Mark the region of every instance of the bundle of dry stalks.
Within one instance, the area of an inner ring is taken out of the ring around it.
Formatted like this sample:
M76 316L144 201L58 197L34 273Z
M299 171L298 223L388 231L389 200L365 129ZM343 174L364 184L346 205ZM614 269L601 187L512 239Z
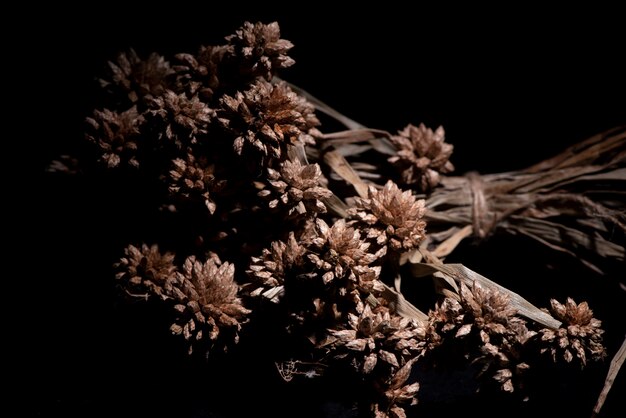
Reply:
M526 170L496 174L451 177L453 146L445 142L444 130L410 125L396 134L364 127L275 75L295 62L287 55L293 44L281 38L278 24L246 23L222 45L201 47L195 54L177 54L171 62L155 53L143 61L135 52L122 53L111 66L111 77L100 81L110 98L88 118L84 172L99 165L143 181L167 216L184 218L188 230L178 242L132 243L120 255L116 278L123 297L159 300L171 309L171 332L186 339L191 353L225 349L239 342L244 327L256 324L248 318L280 324L283 338L307 342L306 358L276 362L279 374L289 381L296 375L317 376L335 364L348 365L357 380L371 387L368 409L375 417L404 417L406 407L416 403L420 385L412 371L417 363L425 367L443 353L457 352L469 364L480 366L476 379L506 392L523 391L526 372L542 357L584 366L605 356L601 325L586 302L552 300L550 309L539 309L521 296L462 265L443 262L465 237L482 238L500 232L530 237L555 250L571 255L598 273L606 263L623 263L625 254L626 130L622 127L598 135ZM427 276L437 282L437 304L420 311L401 290L402 279ZM317 112L326 113L349 128L345 131L322 133ZM53 169L71 171L58 160ZM611 371L617 373L622 358Z

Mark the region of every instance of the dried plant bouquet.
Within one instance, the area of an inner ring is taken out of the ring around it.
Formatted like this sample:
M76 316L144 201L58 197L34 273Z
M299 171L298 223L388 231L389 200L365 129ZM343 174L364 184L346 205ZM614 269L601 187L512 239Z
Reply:
M202 46L197 52L164 57L156 53L143 58L130 49L110 61L110 72L100 79L103 101L87 118L84 147L78 159L66 155L52 163L51 170L76 174L99 170L132 182L147 193L165 228L116 250L120 259L115 265L118 300L128 303L151 300L163 307L172 337L184 340L186 352L203 358L211 353L232 351L249 328L268 329L291 349L267 359L286 382L304 377L321 379L339 369L363 392L360 408L375 417L405 417L420 398L420 380L426 372L461 366L470 372L479 389L526 395L533 370L549 362L576 369L607 358L602 324L586 301L568 298L537 307L517 293L460 264L445 261L467 239L478 245L487 237L500 234L526 237L598 274L624 264L626 240L626 128L616 126L527 169L493 174L455 176L452 162L453 146L446 142L444 129L410 124L395 133L370 128L349 119L298 87L278 78L279 71L295 64L289 53L293 43L281 38L278 23L245 23L221 45ZM407 291L415 283L433 283L428 297ZM615 377L623 359L623 353L615 357L608 378ZM610 380L595 409L598 413L611 385ZM346 128L325 131L325 123Z

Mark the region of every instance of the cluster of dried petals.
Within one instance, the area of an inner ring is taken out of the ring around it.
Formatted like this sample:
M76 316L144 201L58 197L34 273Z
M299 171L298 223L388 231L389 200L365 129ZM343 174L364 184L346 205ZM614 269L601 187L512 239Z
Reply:
M328 189L320 185L322 174L321 169L318 164L302 165L298 160L292 161L286 160L281 162L279 170L268 168L267 173L267 181L271 188L265 188L258 193L259 197L269 200L269 208L274 209L281 207L287 208L287 215L298 215L326 213L326 207L322 200L330 197L333 193Z
M391 137L391 141L397 147L397 154L389 158L390 162L399 169L403 184L418 186L420 191L427 192L436 187L440 181L440 174L450 173L455 169L449 159L453 151L453 146L445 142L444 128L440 126L435 132L421 124L417 127L410 124L396 135Z
M510 305L508 296L494 290L484 288L476 283L469 287L461 283L460 296L460 301L448 298L433 311L429 313L431 327L435 332L434 343L439 344L443 343L442 338L450 337L463 340L471 339L477 349L473 356L473 361L482 365L481 374L488 374L499 383L502 390L511 392L515 389L514 378L519 378L530 366L519 359L520 348L536 333L527 329L525 321L515 315L516 311Z
M276 70L289 67L296 62L286 54L294 46L290 41L280 38L280 29L277 21L269 24L245 22L234 34L226 37L229 48L229 58L238 64L240 75L252 77L264 77L267 81L271 80Z
M383 188L379 190L370 186L367 199L356 198L356 207L349 210L351 217L361 223L367 232L367 237L375 240L380 246L386 246L395 251L407 251L418 247L425 237L425 231L426 223L423 219L425 212L425 200L416 198L410 190L402 191L393 181L388 181Z
M135 106L121 113L111 111L107 109L101 110L95 110L93 116L86 118L88 128L85 135L87 140L93 143L98 147L101 154L100 158L110 169L118 166L123 162L135 167L139 167L139 162L136 154L138 146L137 142L139 137L140 127L143 122L143 117L139 115Z
M420 388L419 382L416 382L407 384L414 364L418 360L415 358L405 364L382 385L384 399L378 402L374 402L371 407L372 413L375 418L406 418L406 412L403 406L407 404L411 406L418 403L416 396Z
M238 332L250 311L243 306L241 300L238 296L238 286L234 279L234 265L227 262L223 263L214 254L204 263L198 260L193 256L187 258L182 267L182 271L176 273L181 283L175 308L178 313L177 321L170 328L175 335L183 335L186 340L190 342L190 353L195 342L207 339L214 343L223 331L229 331L233 341L226 341L225 344L232 342L238 343Z
M564 305L553 299L551 299L551 312L553 316L563 322L563 326L556 330L545 328L540 330L542 343L547 344L541 351L550 353L554 361L562 358L568 363L577 358L583 367L588 359L595 360L602 359L606 354L602 341L601 321L593 317L593 312L585 301L577 305L573 299L568 298Z
M470 313L473 320L469 327L475 327L481 332L481 338L487 338L482 336L482 334L505 334L508 322L515 317L516 311L510 304L510 299L506 294L485 288L476 283L469 287L462 283L460 289L461 303L465 312ZM470 332L470 328L462 332Z
M155 97L161 95L167 87L167 79L173 72L168 62L161 56L155 53L150 54L146 60L141 59L134 50L130 49L128 52L119 54L115 62L109 62L109 66L111 70L111 80L100 79L100 84L116 95L123 97L127 97L131 103L136 103L146 97Z
M181 53L176 55L173 67L175 74L172 88L176 91L185 92L191 96L197 95L206 101L212 100L216 92L220 86L219 73L219 67L228 51L227 46L202 46L196 54Z
M156 244L149 246L143 243L140 248L130 245L124 250L124 256L114 265L117 271L116 275L116 279L120 281L128 294L142 297L157 296L164 300L174 296L174 289L179 283L176 273L177 270L174 264L174 254L168 253L161 254Z
M419 357L424 354L424 342L425 330L411 319L391 314L387 308L379 307L373 312L369 304L365 304L360 314L348 313L348 329L329 329L329 337L324 345L331 346L335 349L345 349L350 353L357 371L364 374L370 374L380 362L397 369L407 361Z
M313 143L313 139L309 132L320 123L314 113L314 107L302 97L298 95L289 88L287 84L282 82L275 85L263 80L257 80L249 89L242 92L238 92L233 96L224 95L220 101L222 107L218 112L218 119L227 132L234 136L233 147L237 155L242 155L248 147L259 154L262 161L268 157L279 159L286 154L287 147L297 143L309 144Z
M308 238L306 243L309 250L307 256L309 260L321 274L322 279L325 284L335 281L347 282L365 291L370 291L376 286L381 268L368 266L380 257L381 253L373 253L369 251L370 244L362 239L359 230L349 226L344 219L340 219L330 226L323 220L319 218L315 220L315 236Z
M276 241L271 244L270 248L263 249L262 253L260 257L253 257L251 264L247 272L252 281L244 286L244 288L250 296L258 296L262 294L266 291L284 285L287 275L292 274L300 269L304 262L304 257L306 250L303 246L298 243L293 232L291 232L286 242L280 241Z
M225 181L216 179L215 174L215 165L206 162L204 158L197 160L193 154L188 154L186 159L178 158L172 161L173 167L169 174L169 191L173 196L188 199L201 199L211 214L215 213L216 207L216 203L211 199L211 194L223 188Z
M151 122L158 127L159 137L175 143L180 149L186 144L192 144L198 142L198 137L206 135L210 123L215 112L205 103L196 96L189 99L185 93L177 94L170 90L166 90L163 94L152 99L149 104L150 108L149 113L151 117Z

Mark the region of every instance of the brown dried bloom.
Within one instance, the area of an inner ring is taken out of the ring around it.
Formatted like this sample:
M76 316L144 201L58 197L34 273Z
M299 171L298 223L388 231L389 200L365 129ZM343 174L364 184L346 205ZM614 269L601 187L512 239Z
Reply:
M220 87L219 72L219 66L223 59L229 48L225 46L201 46L196 55L184 53L175 55L176 64L172 66L175 73L174 84L176 91L185 92L190 96L198 95L204 100L209 101L213 98L216 91Z
M182 272L177 273L182 293L175 308L179 315L176 322L170 328L175 335L183 335L186 340L190 342L190 354L195 343L201 340L215 342L223 331L231 331L234 343L238 342L238 332L250 311L243 306L238 296L238 286L234 279L234 265L227 262L222 263L216 255L212 254L205 264L200 262L193 256L187 258L182 268Z
M450 173L455 169L449 159L453 151L453 146L444 142L445 138L444 130L441 126L434 132L423 124L416 126L409 124L398 135L390 137L392 142L398 150L397 154L389 158L390 162L400 170L402 182L407 185L416 185L422 192L428 192L438 185L440 180L440 173Z
M118 271L116 274L116 279L120 280L125 289L130 295L144 297L155 295L163 299L174 297L176 293L174 289L178 286L178 280L176 274L176 268L173 263L174 259L174 255L170 253L161 254L156 244L149 247L144 243L140 248L130 245L124 250L124 255L115 266Z
M381 401L372 404L372 411L375 418L406 418L406 412L400 404L406 404L413 405L417 404L417 400L416 396L420 387L418 382L406 384L410 376L413 366L417 359L416 358L409 361L402 367L386 382L382 386L381 391L383 391L385 399Z
M313 143L313 139L309 132L315 126L319 124L312 105L294 92L283 82L274 85L264 80L257 80L249 89L243 92L237 92L234 97L224 95L220 100L222 107L218 114L220 122L228 132L234 136L233 148L241 156L245 149L250 147L261 155L261 161L268 157L280 159L282 155L286 155L287 146L300 142L306 144Z
M293 59L286 55L293 45L290 41L280 38L280 29L277 21L269 24L245 22L234 34L226 37L231 49L231 59L238 64L240 74L253 78L258 76L263 77L268 81L272 79L273 74L276 70L289 67L295 63Z
M247 273L252 278L252 283L246 284L245 288L251 296L257 296L262 294L266 291L284 285L286 276L292 272L297 271L304 261L305 248L298 243L293 232L290 232L287 242L279 241L272 242L270 249L263 249L261 257L252 257L252 262Z
M216 209L216 205L211 196L212 193L223 188L225 181L216 179L214 173L214 165L208 163L204 157L197 159L191 154L187 154L187 159L182 159L178 158L172 161L173 168L170 172L170 181L169 190L172 195L190 199L200 198L212 215Z
M353 362L358 372L369 375L380 361L387 365L397 368L411 358L416 358L424 353L424 342L425 331L416 321L397 315L392 315L386 307L378 307L374 313L369 304L365 304L360 315L348 313L348 321L349 329L339 330L329 330L330 336L324 345L331 345L335 348L345 348L352 354Z
M349 213L355 219L364 223L368 238L374 238L378 244L383 246L387 245L395 251L408 250L418 247L420 242L425 238L425 228L426 224L423 218L426 209L424 200L415 197L410 190L401 191L395 183L388 181L380 191L370 185L368 199L356 198L356 208L351 208Z
M470 342L468 348L473 351L470 355L474 362L483 365L479 375L487 374L499 383L502 390L512 392L515 386L513 378L518 378L528 369L528 365L520 360L521 348L535 333L527 329L525 321L515 316L516 312L510 305L508 296L502 293L481 287L477 283L471 286L461 284L460 295L460 301L448 298L433 311L429 313L431 326L439 335L434 338L433 342L438 345L442 342L439 338L448 336Z
M269 207L273 209L282 206L287 208L288 215L301 215L309 213L326 213L326 207L322 201L322 199L331 197L332 192L325 187L320 187L320 181L322 177L321 167L317 164L302 165L298 160L292 161L286 160L281 163L279 171L268 168L268 182L272 189L266 188L260 191L258 195L269 200Z
M370 244L361 239L360 232L356 229L348 226L344 219L337 220L330 228L323 219L315 219L316 235L307 244L310 251L307 257L321 273L324 284L337 280L342 281L351 288L355 286L364 291L371 291L378 283L378 277L380 273L380 267L369 267L381 254L375 254L368 252Z
M588 359L596 361L602 359L606 354L602 341L601 321L593 317L593 312L585 301L577 305L572 298L567 298L566 303L562 304L555 300L551 299L551 312L553 316L563 322L563 326L556 330L544 328L540 330L542 342L549 344L549 347L542 348L541 352L549 352L555 362L559 357L570 363L575 357L581 362L581 366L585 366Z
M115 94L119 94L123 97L128 97L131 103L136 103L141 99L147 96L159 96L166 90L166 79L172 72L168 62L161 56L155 53L150 54L146 60L140 59L134 50L130 49L127 53L120 53L115 62L109 62L111 73L111 80L100 79L100 84Z
M138 146L137 143L140 125L144 122L143 117L139 115L135 106L133 107L121 113L113 112L107 109L101 110L95 110L93 117L88 117L86 121L90 128L86 133L86 139L97 145L102 154L100 158L110 169L119 166L122 161L134 167L140 166L136 154Z
M472 324L468 324L470 329L460 331L461 335L457 332L457 336L461 336L465 332L469 333L474 326L481 331L491 334L502 334L506 332L506 326L516 313L515 309L511 307L509 298L506 294L484 288L477 283L469 287L462 283L460 288L461 304L466 312L471 314L473 320Z
M183 93L177 94L170 90L166 90L163 94L151 100L149 113L153 119L155 125L159 127L159 136L175 143L180 148L185 144L196 143L199 137L206 134L210 122L214 114L213 110L196 96L189 98Z

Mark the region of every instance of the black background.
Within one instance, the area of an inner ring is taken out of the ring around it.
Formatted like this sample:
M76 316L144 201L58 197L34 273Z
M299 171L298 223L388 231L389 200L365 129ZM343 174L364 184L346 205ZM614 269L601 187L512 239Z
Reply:
M83 120L97 104L95 78L106 72L106 61L132 46L141 56L154 51L165 55L195 51L200 44L219 44L246 20L279 21L283 37L296 44L291 54L297 64L280 74L348 116L368 126L392 131L422 122L431 127L445 126L447 141L455 145L453 159L458 175L473 169L483 173L520 169L605 129L626 124L626 72L622 61L626 45L622 24L614 11L562 10L417 10L361 8L357 11L340 13L332 7L303 3L299 11L254 11L238 5L201 8L177 3L162 9L129 10L127 5L102 4L98 10L39 10L32 34L20 50L26 57L24 86L38 102L38 117L25 127L34 137L36 170L43 175L48 160L73 149L82 136ZM144 307L120 307L113 298L111 263L118 258L123 247L159 226L142 224L140 210L141 190L119 197L106 181L69 179L46 175L30 187L24 201L37 210L31 235L18 247L26 259L25 311L34 318L20 328L17 348L23 355L15 386L24 397L19 409L27 416L157 416L202 417L250 415L323 416L350 411L339 391L346 387L318 388L307 381L285 386L262 361L263 355L250 349L244 361L218 359L217 365L201 366L183 357L156 317L146 317ZM607 347L611 357L623 339L624 325L617 306L625 300L616 280L623 271L610 271L607 277L593 275L565 257L554 256L521 239L495 238L478 247L469 244L460 248L457 260L546 306L549 297L587 299L605 325ZM546 383L546 391L523 405L500 398L461 398L458 402L426 403L416 411L419 416L462 411L490 416L526 416L540 411L589 417L609 361L584 372L568 371ZM622 410L624 371L606 404L605 417ZM502 276L508 264L522 260L523 266Z

